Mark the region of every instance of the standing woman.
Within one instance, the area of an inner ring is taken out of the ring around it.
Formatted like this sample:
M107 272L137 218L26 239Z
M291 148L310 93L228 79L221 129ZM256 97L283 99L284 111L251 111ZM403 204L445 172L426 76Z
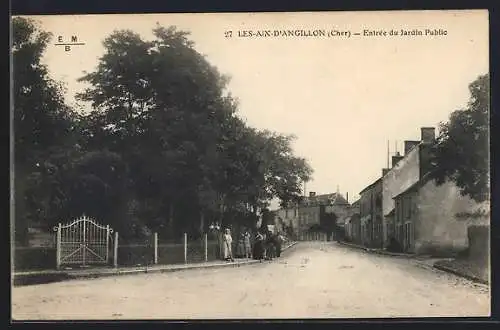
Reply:
M244 258L246 257L245 240L245 232L243 231L239 234L238 239L237 246L236 250L235 257L240 258Z
M275 239L276 257L278 257L278 259L281 255L283 239L283 235L282 237L281 233L277 233L277 235L275 235Z
M273 259L275 256L275 249L274 234L270 231L268 231L266 237L266 254L267 260L273 260Z
M245 257L248 258L252 258L252 253L251 242L250 238L251 236L248 230L245 230L244 233L244 243Z
M264 238L262 234L258 231L257 232L255 239L253 255L253 258L258 260L262 260L264 257Z
M234 259L232 253L232 239L231 235L230 230L229 228L226 228L225 233L223 237L223 252L224 260L229 261L234 261Z

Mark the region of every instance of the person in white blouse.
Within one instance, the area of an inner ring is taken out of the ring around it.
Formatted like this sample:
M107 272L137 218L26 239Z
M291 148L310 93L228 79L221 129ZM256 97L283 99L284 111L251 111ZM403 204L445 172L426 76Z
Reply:
M229 228L226 228L225 233L223 237L223 254L224 260L230 261L234 261L234 260L232 252L232 240L231 233Z

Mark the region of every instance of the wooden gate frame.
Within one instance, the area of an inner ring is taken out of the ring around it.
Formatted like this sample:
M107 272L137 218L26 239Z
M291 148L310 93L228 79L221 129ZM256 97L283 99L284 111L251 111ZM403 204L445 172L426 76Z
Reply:
M98 258L92 263L103 264L108 264L109 260L109 253L111 234L113 233L113 229L108 225L104 226L99 224L92 219L84 215L65 225L60 223L52 229L57 233L56 244L56 265L58 270L64 264L80 264L83 266L87 266L87 254L88 252ZM80 226L82 223L82 230L75 235L65 232L76 226ZM65 255L63 255L62 246L65 245L78 245ZM95 248L89 246L89 244L96 244L105 249L105 253L100 254ZM67 261L68 258L76 254L81 251L81 258L75 260Z

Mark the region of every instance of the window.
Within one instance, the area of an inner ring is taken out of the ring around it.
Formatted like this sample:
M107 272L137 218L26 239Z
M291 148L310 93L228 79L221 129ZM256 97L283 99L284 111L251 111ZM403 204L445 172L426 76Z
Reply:
M404 199L404 209L405 213L404 216L405 219L409 219L411 215L411 200L409 196L405 196Z
M397 223L401 222L402 216L402 206L401 199L398 198L397 202L396 203L396 208L395 212L396 222Z

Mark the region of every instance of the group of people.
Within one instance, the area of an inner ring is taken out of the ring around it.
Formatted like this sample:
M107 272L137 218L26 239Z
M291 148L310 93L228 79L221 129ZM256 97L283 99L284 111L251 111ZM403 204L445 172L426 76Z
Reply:
M280 257L281 253L283 237L278 233L274 233L269 230L261 230L257 232L252 243L251 235L248 230L243 230L239 236L236 246L236 252L233 256L232 243L233 241L230 229L226 228L223 236L221 249L222 253L222 258L227 261L234 261L234 256L242 258L252 258L258 260L271 260L276 257Z

